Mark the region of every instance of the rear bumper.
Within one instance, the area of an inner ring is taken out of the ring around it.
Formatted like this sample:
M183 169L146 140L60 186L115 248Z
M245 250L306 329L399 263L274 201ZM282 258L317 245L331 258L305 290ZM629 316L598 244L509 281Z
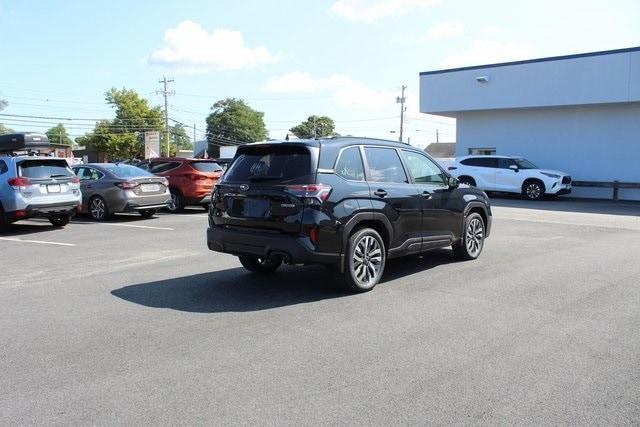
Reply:
M207 229L207 245L210 250L236 255L250 255L262 257L277 256L283 256L288 263L295 264L337 264L341 258L340 254L325 253L317 252L307 237L301 236L286 235L264 232L244 231L214 226Z
M23 219L42 217L48 218L55 215L67 215L71 216L75 215L79 207L79 203L64 202L64 203L43 204L33 205L27 205L24 209L7 212L5 214L6 218L11 222Z

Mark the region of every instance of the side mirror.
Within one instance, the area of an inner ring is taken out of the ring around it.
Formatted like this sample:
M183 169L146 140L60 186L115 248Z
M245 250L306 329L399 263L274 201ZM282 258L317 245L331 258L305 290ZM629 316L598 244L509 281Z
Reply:
M519 172L519 169L517 165L509 165L509 169L513 170L515 172Z
M447 182L449 187L454 189L459 187L460 183L455 177L449 176Z

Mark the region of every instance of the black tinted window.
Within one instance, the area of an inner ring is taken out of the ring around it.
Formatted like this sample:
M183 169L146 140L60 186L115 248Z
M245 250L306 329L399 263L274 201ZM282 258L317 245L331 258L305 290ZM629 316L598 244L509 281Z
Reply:
M363 181L364 179L364 169L360 152L359 147L353 147L346 149L342 152L334 170L336 174L346 179L352 180Z
M153 176L152 174L135 166L121 164L105 168L111 173L117 177L121 178L142 177Z
M37 178L65 177L74 175L72 171L69 167L66 161L62 160L46 159L25 160L21 162L18 167L20 176L32 178Z
M469 158L461 161L460 163L464 165L471 166L483 167L498 168L498 163L497 158L487 157L475 157L473 158Z
M244 182L248 181L296 184L312 183L314 178L311 174L311 157L307 147L275 146L264 147L248 147L243 149L225 175L224 182Z
M0 159L0 174L3 174L7 172L8 170L8 168L6 164L3 160Z
M408 182L407 178L400 159L397 153L394 149L366 147L365 150L368 166L368 180L374 182Z
M218 172L224 170L217 163L213 162L194 162L189 165L195 169L202 172Z
M162 173L177 168L180 164L180 162L162 161L164 162L156 162L150 163L148 168L147 169L152 173Z
M504 169L508 169L511 165L515 165L515 162L511 159L503 158L499 158L498 161L498 167Z

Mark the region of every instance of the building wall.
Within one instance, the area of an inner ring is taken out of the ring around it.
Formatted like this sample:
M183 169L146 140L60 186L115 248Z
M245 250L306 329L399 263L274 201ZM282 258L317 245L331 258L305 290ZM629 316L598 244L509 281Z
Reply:
M527 158L543 168L556 169L570 173L575 180L640 182L640 103L625 103L584 106L476 111L457 112L457 156L468 155L468 148L495 147L498 155L519 155ZM575 188L572 196L611 198L611 189L597 189ZM640 190L620 190L620 199L640 200Z
M461 111L559 106L606 103L640 102L640 47L615 53L568 57L563 59L532 61L522 63L474 67L463 69L420 73L420 112L458 117ZM488 82L479 82L475 79L480 76L488 77Z

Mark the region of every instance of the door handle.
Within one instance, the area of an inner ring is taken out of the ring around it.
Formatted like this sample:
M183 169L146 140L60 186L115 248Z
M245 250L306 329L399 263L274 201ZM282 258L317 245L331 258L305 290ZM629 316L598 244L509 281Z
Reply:
M388 194L385 190L381 189L379 189L374 192L375 196L376 195L383 198L384 197Z
M432 196L433 195L429 192L425 190L425 191L422 192L422 197L426 199L430 199Z

